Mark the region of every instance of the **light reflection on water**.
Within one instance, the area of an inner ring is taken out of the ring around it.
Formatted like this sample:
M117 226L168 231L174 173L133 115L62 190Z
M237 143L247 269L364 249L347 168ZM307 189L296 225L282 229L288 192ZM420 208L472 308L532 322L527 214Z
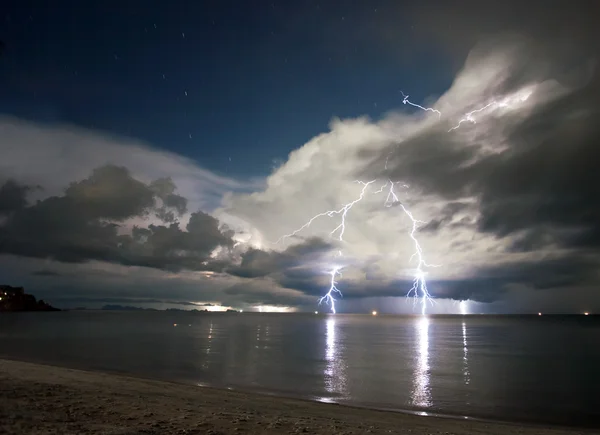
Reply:
M206 352L207 356L210 355L211 351L211 347L213 339L213 324L211 321L208 330L208 335L207 339ZM202 364L204 369L209 369L210 359L211 358L205 358Z
M417 320L415 324L416 328L416 343L417 347L416 356L416 363L414 368L413 383L414 385L411 397L413 406L420 407L430 407L432 404L430 388L429 346L429 318L424 316Z
M467 331L466 324L463 320L462 325L463 351L463 372L464 382L467 386L470 382L470 376L469 367L468 354Z
M514 416L519 418L560 419L567 423L589 415L600 417L595 386L600 385L600 346L600 323L592 315L575 319L546 316L530 318L491 318L483 316L425 317L253 314L143 312L123 313L74 311L48 315L0 315L0 356L27 359L84 369L118 371L130 374L207 385L248 388L328 401L338 401L392 408L413 407L428 413L444 412L505 418Z
M346 388L345 357L341 351L339 342L340 338L337 334L336 327L336 320L334 316L329 316L326 321L326 341L325 356L326 364L324 372L324 381L326 392L335 397L343 397L346 395L345 386ZM330 402L334 400L330 397L320 397L319 401Z

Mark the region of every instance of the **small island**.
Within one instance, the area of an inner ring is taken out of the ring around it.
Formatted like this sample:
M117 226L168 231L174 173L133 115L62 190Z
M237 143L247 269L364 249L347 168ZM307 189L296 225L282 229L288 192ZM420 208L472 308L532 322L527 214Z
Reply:
M0 312L11 312L34 311L61 311L60 309L53 307L42 300L37 300L33 295L25 293L24 287L14 287L6 285L0 285Z

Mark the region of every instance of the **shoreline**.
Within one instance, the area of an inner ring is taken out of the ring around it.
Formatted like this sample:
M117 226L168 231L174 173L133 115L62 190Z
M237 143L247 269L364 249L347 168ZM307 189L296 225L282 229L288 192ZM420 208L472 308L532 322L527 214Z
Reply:
M120 374L86 371L0 358L0 432L11 434L42 433L139 433L162 434L169 433L196 434L205 433L212 434L245 433L256 434L307 433L317 434L402 433L485 435L515 434L526 435L559 435L592 434L591 430L547 425L501 422L472 418L430 415L426 418L410 411L375 409L343 404L332 404L238 390L222 389L128 376Z
M376 403L364 403L330 399L332 400L322 400L317 396L308 396L296 395L283 390L274 390L237 386L206 382L192 382L188 380L179 380L166 377L155 377L104 368L92 368L81 365L62 365L49 361L14 357L0 354L0 362L5 361L24 363L52 368L71 370L87 373L108 375L143 380L160 382L197 388L215 390L225 392L232 392L269 397L273 399L285 399L317 404L340 406L350 408L408 415L423 418L436 418L463 421L468 421L491 424L505 424L536 428L545 428L549 427L557 429L574 430L583 430L598 429L600 425L596 426L588 424L569 425L563 422L566 418L555 421L544 421L537 419L528 419L510 418L502 419L492 415L474 414L463 414L414 408L398 408Z

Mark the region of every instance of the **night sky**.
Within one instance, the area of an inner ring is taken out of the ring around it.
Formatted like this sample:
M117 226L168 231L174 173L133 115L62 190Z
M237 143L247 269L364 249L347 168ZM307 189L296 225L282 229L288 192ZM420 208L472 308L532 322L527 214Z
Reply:
M8 46L1 77L5 85L0 110L34 121L67 123L142 140L189 157L218 172L264 176L271 171L274 161L286 160L288 153L324 130L333 116L344 118L366 115L377 117L399 106L401 86L423 96L443 92L451 82L447 59L440 53L433 59L434 46L404 61L399 54L371 47L387 14L399 7L395 2L369 2L358 8L342 2L254 2L186 1L172 3L139 1L115 2L53 2L20 2L5 14L1 33ZM413 25L401 17L396 25L407 28L397 35L403 40L415 39Z
M415 248L410 236L411 222L400 203L419 221L418 239L428 263L440 266L425 270L430 293L438 302L430 312L600 312L600 211L597 163L600 159L600 83L598 65L600 50L599 3L595 0L507 2L491 6L474 1L312 1L90 2L9 1L0 14L0 175L0 284L20 285L61 307L113 304L186 308L203 307L313 311L328 288L331 269L342 267L337 285L344 295L337 305L342 312L412 312L413 304L405 298L419 267L410 257ZM359 197L362 186L354 181L375 181L363 199L348 212L343 241L334 232L341 215L321 218L292 237L276 242L325 210L337 210ZM399 201L388 203L382 186L394 180ZM411 102L437 111L424 111L403 102L405 94Z

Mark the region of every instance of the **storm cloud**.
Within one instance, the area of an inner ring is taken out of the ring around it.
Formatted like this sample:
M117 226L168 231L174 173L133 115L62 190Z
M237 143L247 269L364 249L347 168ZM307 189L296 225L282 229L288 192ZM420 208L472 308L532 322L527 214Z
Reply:
M188 269L195 270L211 270L219 266L210 256L217 247L230 248L233 244L231 231L219 227L218 220L201 211L191 213L184 232L174 220L186 212L186 199L176 194L173 182L169 179L160 179L147 184L133 178L126 168L114 166L104 166L94 170L87 179L72 182L61 196L51 196L26 206L28 186L22 186L10 179L0 189L4 195L0 197L0 215L4 218L0 230L0 253L75 263L96 260L119 264L143 266L172 270ZM126 232L127 222L133 219L147 219L152 217L165 224L153 223L143 228L135 224Z
M88 132L60 134L70 144L81 138L87 150L84 154L69 144L66 162L86 162L67 174L57 169L59 181L36 159L32 170L18 144L41 128L8 123L0 150L11 157L0 168L0 253L13 264L29 259L32 265L23 267L32 281L74 299L107 300L130 300L131 295L116 293L115 287L126 288L140 300L235 306L262 306L311 307L330 285L333 267L342 271L337 283L344 295L338 308L358 306L364 300L404 297L413 285L415 244L409 235L413 224L400 207L387 207L391 190L419 221L418 238L429 267L426 272L431 294L439 300L469 300L501 307L508 299L516 312L520 291L533 307L544 294L558 311L566 300L588 301L587 308L600 307L600 296L593 292L600 282L600 176L596 166L600 160L600 77L593 42L600 40L598 29L589 23L598 3L591 1L580 11L568 8L566 21L552 15L538 24L532 22L531 5L521 5L523 13L510 29L516 32L495 34L491 17L513 16L502 5L479 12L480 20L466 19L440 1L439 8L420 19L434 29L428 40L462 61L451 87L436 100L412 97L411 101L436 110L424 111L407 106L380 119L332 119L329 129L295 150L264 180L243 182L213 174L178 156L166 156L137 144L117 145ZM465 29L447 38L442 22ZM104 148L112 151L110 161L98 158ZM52 154L54 161L63 161L58 144ZM137 158L128 157L126 150L136 150ZM76 290L85 285L91 294Z
M441 265L427 270L432 295L442 298L488 302L502 299L508 290L521 286L542 291L553 288L575 288L597 284L600 258L598 250L600 209L597 200L600 181L596 167L600 156L600 114L595 104L600 98L600 82L595 58L591 54L565 62L564 52L550 53L530 37L512 34L493 37L474 47L450 89L435 102L428 104L439 112L394 113L377 122L365 118L332 121L330 133L323 134L291 154L287 162L267 179L267 189L252 196L234 195L225 206L229 213L244 217L270 239L300 227L304 236L327 234L341 222L329 214L302 228L303 223L324 210L335 210L359 196L361 186L353 180L376 181L368 196L348 213L343 245L344 259L355 266L343 275L344 298L400 295L410 289L412 243L406 236L411 225L398 209L384 207L388 180L397 181L396 194L421 222L418 236L429 263ZM291 277L282 272L281 282L312 294L327 285L326 277L313 269ZM377 267L375 277L356 265L372 261ZM269 216L276 210L290 210L276 223Z

